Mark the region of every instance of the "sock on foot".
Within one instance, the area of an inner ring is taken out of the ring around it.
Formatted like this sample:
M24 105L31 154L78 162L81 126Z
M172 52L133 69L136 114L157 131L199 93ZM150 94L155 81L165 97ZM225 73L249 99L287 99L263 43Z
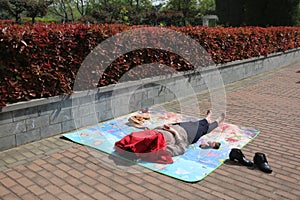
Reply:
M218 120L216 120L218 124L222 123L223 122L225 118L225 114L223 113L216 119Z

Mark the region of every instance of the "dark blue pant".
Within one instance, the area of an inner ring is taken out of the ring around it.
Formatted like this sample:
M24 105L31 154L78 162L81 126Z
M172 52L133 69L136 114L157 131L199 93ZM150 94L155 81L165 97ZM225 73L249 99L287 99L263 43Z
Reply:
M210 132L217 127L218 127L218 123L215 121L212 123L210 125L206 119L203 119L198 121L192 122L185 122L175 123L175 124L180 126L187 132L188 138L189 143L192 144L198 141L200 137Z

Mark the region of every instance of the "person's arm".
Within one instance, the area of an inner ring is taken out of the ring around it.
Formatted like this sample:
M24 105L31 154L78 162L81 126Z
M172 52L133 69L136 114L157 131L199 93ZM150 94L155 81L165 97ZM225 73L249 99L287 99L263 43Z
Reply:
M183 145L175 144L171 144L167 145L167 151L172 157L175 156L181 155L185 153L185 149Z
M163 128L169 132L174 136L175 140L175 144L168 144L167 146L167 150L170 154L172 156L183 155L181 154L185 153L186 146L184 141L180 135L175 129L168 125L164 125L164 127Z
M176 142L182 140L182 139L179 134L174 128L169 125L165 125L164 124L163 129L168 131L173 134L174 138L175 138Z

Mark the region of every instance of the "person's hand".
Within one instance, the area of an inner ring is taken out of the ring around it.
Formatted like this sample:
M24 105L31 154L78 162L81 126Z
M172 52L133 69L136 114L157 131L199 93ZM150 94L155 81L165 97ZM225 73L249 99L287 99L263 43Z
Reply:
M168 130L170 130L171 127L169 126L171 125L165 124L163 125L163 129Z
M207 144L211 147L213 148L215 146L216 142L212 142L208 141Z
M200 145L202 146L206 146L208 144L204 141L201 141Z
M174 137L179 137L179 135L177 131L170 125L169 124L165 124L163 127L164 130L168 131L174 135Z
M199 146L201 148L206 149L204 148L209 148L209 144L207 142L203 141L202 140Z
M219 149L219 148L221 144L222 143L217 142L213 142L209 141L208 142L202 141L200 145L199 146L200 148L207 149L208 148Z

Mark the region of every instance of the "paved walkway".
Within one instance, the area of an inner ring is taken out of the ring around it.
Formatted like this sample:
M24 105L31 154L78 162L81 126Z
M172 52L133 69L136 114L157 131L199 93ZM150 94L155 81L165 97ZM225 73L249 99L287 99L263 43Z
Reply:
M106 154L88 148L62 139L57 136L8 150L0 153L0 198L9 200L18 199L28 200L33 199L73 199L156 199L250 199L300 199L300 120L300 61L298 63L247 79L226 86L227 98L227 122L250 127L261 130L261 134L242 150L248 159L252 159L255 152L259 151L265 153L273 170L273 174L266 174L256 169L252 170L245 167L227 162L220 167L202 181L195 183L187 183L150 171L138 166L133 166L122 169L118 168ZM206 110L209 106L208 95L204 93L199 95L201 109ZM172 112L178 110L178 102L173 102L163 106ZM185 110L193 115L193 109Z

